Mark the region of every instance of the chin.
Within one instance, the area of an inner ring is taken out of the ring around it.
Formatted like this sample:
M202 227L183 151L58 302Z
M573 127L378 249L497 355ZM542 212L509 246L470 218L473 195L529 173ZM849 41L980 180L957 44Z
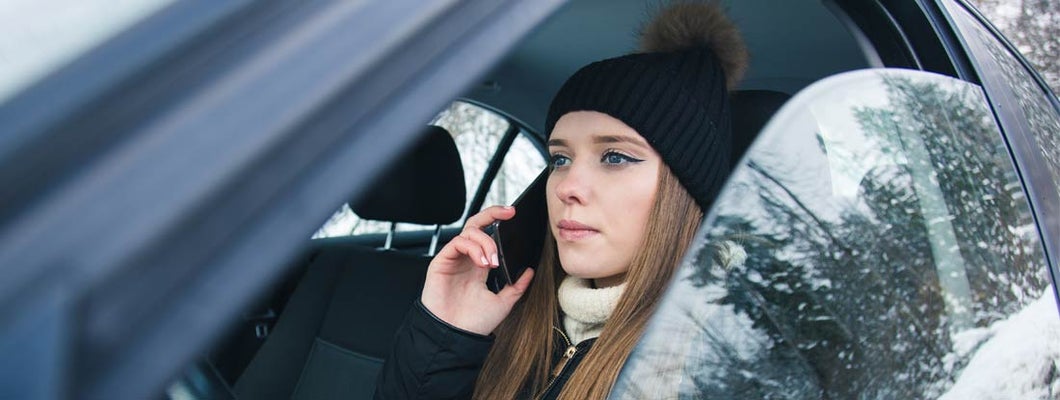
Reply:
M560 254L560 261L561 267L567 275L585 279L598 279L616 275L624 271L616 269L601 268L601 264L599 258L576 256L571 255L564 258L562 251Z

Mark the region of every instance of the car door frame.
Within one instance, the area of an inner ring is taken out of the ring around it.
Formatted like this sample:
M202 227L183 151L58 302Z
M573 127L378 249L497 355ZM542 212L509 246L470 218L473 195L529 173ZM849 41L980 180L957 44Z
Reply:
M0 117L12 131L0 143L0 198L0 263L7 278L0 285L0 357L3 361L0 394L26 398L146 398L156 395L173 376L211 343L248 303L271 284L337 204L355 196L414 136L431 116L495 64L513 44L563 4L562 0L527 2L511 0L409 0L384 2L230 2L215 7L193 2L177 2L24 91L0 110Z

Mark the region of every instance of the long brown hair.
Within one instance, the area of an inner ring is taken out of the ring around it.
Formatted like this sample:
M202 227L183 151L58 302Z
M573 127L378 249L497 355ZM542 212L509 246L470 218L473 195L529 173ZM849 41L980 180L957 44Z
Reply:
M703 213L666 165L661 165L658 179L658 188L646 228L643 244L634 255L626 277L627 287L599 337L564 387L559 397L563 399L604 399L609 393L622 367L644 330L646 323L698 229ZM550 377L556 332L552 327L559 326L560 318L557 295L558 283L565 277L550 230L546 228L546 240L536 278L522 299L516 304L508 318L497 329L495 342L478 377L475 394L475 399L517 399L524 389L535 396L545 389Z

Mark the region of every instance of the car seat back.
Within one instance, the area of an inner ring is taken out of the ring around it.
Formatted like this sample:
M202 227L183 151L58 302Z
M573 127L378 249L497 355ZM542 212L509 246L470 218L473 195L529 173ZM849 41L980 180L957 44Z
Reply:
M421 292L430 258L422 254L413 254L334 241L322 241L268 338L233 387L238 398L267 399L371 398L376 377L391 346L392 338L408 308ZM420 143L380 177L366 195L350 203L351 209L362 218L387 221L438 225L451 223L463 215L465 200L463 170L455 143L448 132L438 127L430 127Z
M791 96L781 92L765 90L740 90L731 92L732 138L731 162L735 164L739 162L741 158L768 121Z

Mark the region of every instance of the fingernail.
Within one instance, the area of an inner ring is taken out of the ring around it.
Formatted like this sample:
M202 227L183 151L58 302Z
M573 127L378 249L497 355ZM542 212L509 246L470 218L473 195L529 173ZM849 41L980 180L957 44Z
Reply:
M493 265L499 266L499 259L497 254L495 253L491 255L491 258Z
M481 263L486 266L490 265L489 264L489 262L485 256L482 256L481 259Z
M515 207L511 206L503 206L504 209L512 209Z

